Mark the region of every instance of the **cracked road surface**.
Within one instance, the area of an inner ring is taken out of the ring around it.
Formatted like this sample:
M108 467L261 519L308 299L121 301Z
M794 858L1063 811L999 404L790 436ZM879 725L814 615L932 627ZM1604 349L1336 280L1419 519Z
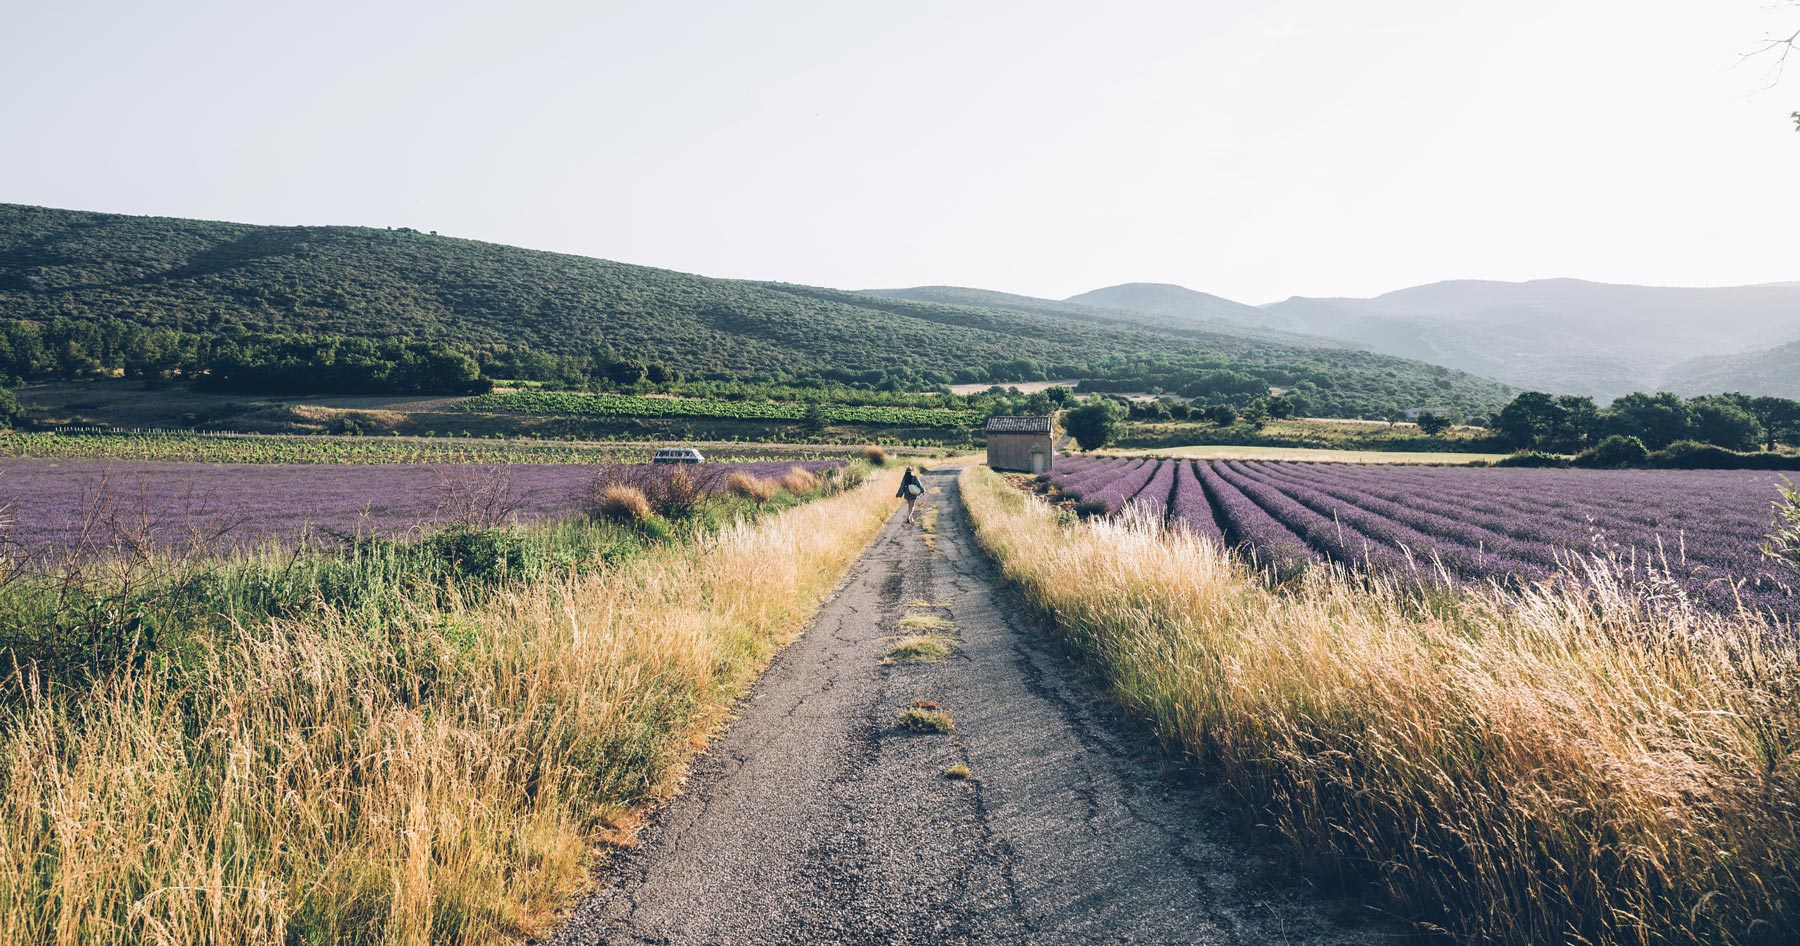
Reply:
M1074 672L1010 612L997 575L969 532L952 469L928 474L921 508L934 533L896 513L801 637L782 653L739 707L740 715L695 763L684 791L657 814L638 847L612 860L599 890L581 903L552 943L583 944L1367 943L1391 936L1333 925L1307 891L1256 880L1255 861L1191 793L1139 761L1144 747L1079 689ZM955 650L936 664L884 664L904 617L947 619ZM918 699L931 699L955 719L955 735L913 733L896 726L897 714ZM944 776L958 762L972 771L965 781Z

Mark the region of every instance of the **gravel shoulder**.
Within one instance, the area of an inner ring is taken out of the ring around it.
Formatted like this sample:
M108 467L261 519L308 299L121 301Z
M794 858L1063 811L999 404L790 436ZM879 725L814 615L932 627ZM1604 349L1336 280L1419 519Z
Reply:
M1394 941L1392 928L1338 926L1308 891L1259 879L1256 857L1211 816L1194 790L1158 775L1141 744L1081 690L1074 670L1014 615L993 568L973 541L958 499L955 468L926 474L930 491L920 505L932 530L894 516L803 635L781 654L740 707L740 715L696 763L683 792L656 814L637 847L613 859L595 891L550 941L557 944L669 944L1244 943L1355 944ZM896 639L934 622L953 647L948 656L929 663L883 662ZM898 726L898 714L920 699L933 701L955 720L952 734L914 733ZM964 780L944 774L958 764L970 771Z

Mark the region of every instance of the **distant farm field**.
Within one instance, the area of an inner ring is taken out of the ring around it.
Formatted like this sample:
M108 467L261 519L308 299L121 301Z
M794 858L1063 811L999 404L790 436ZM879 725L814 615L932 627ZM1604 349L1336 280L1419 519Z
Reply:
M646 466L577 464L242 464L0 458L0 508L9 509L14 523L7 540L23 553L62 556L78 553L128 551L132 553L218 551L305 544L311 540L419 535L478 518L493 526L555 519L574 515L599 482L653 473ZM733 474L772 480L797 467L813 473L837 464L832 461L766 461L681 467L705 494L722 492Z
M20 457L254 464L579 464L644 462L669 442L508 440L471 438L371 437L308 435L220 435L183 433L76 433L33 432L0 434L0 457ZM678 445L697 447L712 462L749 462L769 460L845 459L862 454L863 446L684 441ZM897 456L913 455L907 448L889 448Z
M889 445L916 444L924 448L965 446L991 404L937 395L895 395L847 390L813 391L798 389L758 390L754 396L673 396L665 394L600 394L526 389L495 392L487 397L404 395L339 396L319 394L257 395L204 392L178 382L149 387L136 379L102 378L32 384L17 391L30 425L40 430L70 428L192 430L289 435L354 434L378 436L608 442L665 441L859 446L873 439ZM824 414L808 411L816 400Z
M1358 455L1398 453L1411 457L1449 454L1459 458L1492 456L1510 451L1513 447L1487 428L1456 426L1429 435L1415 424L1351 419L1305 418L1273 418L1254 423L1240 419L1221 425L1198 415L1185 420L1132 418L1115 443L1117 449L1177 455L1192 447L1291 448L1324 452L1333 459L1340 453ZM1254 456L1246 451L1231 458ZM1449 462L1470 462L1466 458Z
M964 395L983 393L993 387L1012 388L1026 394L1036 393L1054 387L1064 387L1072 390L1080 384L1080 379L1065 379L1046 381L978 383L956 384L947 387L953 394Z
M1171 448L1110 450L1107 454L1123 456L1153 456L1211 460L1278 460L1323 463L1438 465L1466 465L1478 462L1492 462L1506 457L1504 453L1410 452L1372 450L1344 450L1265 446L1196 445Z

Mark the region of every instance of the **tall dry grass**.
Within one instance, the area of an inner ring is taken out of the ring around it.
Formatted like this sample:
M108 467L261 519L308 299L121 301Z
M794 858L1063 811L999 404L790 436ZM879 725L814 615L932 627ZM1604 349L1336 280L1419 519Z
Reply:
M817 488L821 482L817 476L802 466L796 465L791 467L777 479L782 489L794 494L801 494Z
M124 671L80 697L44 694L28 679L13 682L25 695L0 711L0 944L506 943L540 931L587 877L596 843L668 791L683 763L776 650L814 610L889 513L891 481L809 504L684 545L661 548L596 576L516 587L481 607L433 607L375 617L327 612L206 641L189 669Z
M726 491L732 495L759 503L766 503L772 498L779 488L778 484L770 480L760 478L748 473L734 472L728 476L726 483Z
M1207 540L1141 523L1070 524L979 468L965 474L963 493L981 541L1028 600L1047 615L1110 683L1115 697L1227 789L1248 821L1277 829L1305 865L1322 874L1347 871L1376 883L1406 917L1474 943L1788 944L1800 940L1800 662L1793 641L1750 618L1724 618L1635 596L1622 584L1591 595L1568 589L1430 599L1321 572L1288 589L1271 589Z

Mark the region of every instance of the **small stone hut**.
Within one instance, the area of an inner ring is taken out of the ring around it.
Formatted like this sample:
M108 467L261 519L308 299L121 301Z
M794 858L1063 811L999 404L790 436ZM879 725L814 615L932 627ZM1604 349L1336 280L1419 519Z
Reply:
M996 416L988 419L985 429L987 464L995 470L1041 473L1050 472L1053 462L1053 439L1051 418L1047 416Z

